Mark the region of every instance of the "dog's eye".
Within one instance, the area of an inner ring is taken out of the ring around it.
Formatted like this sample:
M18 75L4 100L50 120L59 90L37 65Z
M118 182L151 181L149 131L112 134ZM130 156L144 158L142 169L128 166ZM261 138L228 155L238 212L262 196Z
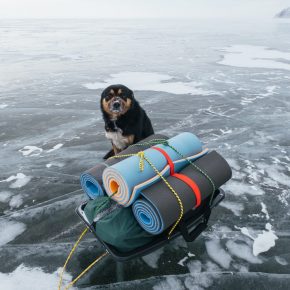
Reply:
M106 101L108 101L113 97L111 95L107 95L105 98Z
M127 99L127 96L122 94L120 95L119 96L119 97L125 100Z

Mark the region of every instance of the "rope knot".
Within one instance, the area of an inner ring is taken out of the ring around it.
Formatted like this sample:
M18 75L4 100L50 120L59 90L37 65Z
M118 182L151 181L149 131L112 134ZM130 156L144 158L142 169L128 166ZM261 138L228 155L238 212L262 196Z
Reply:
M167 140L164 140L164 142L163 140L161 144L166 145L164 146L169 146L169 144Z
M137 155L140 159L139 162L139 170L142 172L144 169L144 158L145 156L144 151L141 151L137 153Z

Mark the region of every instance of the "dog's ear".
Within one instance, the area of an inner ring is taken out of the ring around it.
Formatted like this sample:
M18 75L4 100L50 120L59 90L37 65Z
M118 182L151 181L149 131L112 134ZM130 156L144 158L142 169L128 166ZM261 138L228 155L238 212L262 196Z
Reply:
M103 100L106 96L107 92L107 89L104 89L101 94L100 101L100 105L102 109L103 107Z
M104 89L101 94L101 101L104 97L105 99L105 97L107 93L107 89Z
M129 89L129 92L132 99L136 98L134 96L134 95L133 91Z
M102 101L104 97L104 90L101 94L100 101L100 106L102 109L103 106Z
M129 90L130 97L131 101L131 109L134 108L136 102L135 98L134 93L132 90Z

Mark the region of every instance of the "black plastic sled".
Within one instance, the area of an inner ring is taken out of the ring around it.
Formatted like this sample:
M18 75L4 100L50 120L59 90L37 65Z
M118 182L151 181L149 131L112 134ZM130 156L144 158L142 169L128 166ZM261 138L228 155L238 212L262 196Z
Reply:
M80 206L76 208L76 212L89 229L95 236L107 251L113 258L115 260L120 262L143 256L148 254L156 250L161 247L170 242L177 237L182 236L186 242L193 242L207 227L211 212L224 198L225 194L221 188L215 191L213 199L211 205L209 205L210 198L204 201L197 209L191 210L185 214L173 233L168 240L168 235L169 229L158 235L156 235L156 238L148 244L128 252L122 252L118 251L115 247L101 240L96 233L94 229L94 224L89 224L86 218L83 210L86 204L86 203L81 204Z

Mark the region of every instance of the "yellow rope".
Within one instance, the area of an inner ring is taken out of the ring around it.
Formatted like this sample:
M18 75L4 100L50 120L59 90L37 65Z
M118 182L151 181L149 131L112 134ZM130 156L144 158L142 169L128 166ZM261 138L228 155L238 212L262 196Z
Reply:
M153 169L163 181L172 192L175 196L179 204L180 208L180 214L177 220L173 226L172 227L168 234L168 238L169 240L172 233L179 223L183 216L184 212L184 208L181 200L178 194L172 187L169 183L162 175L158 170L150 161L145 155L144 158L150 165Z
M86 228L81 234L78 239L74 245L67 258L62 269L58 286L58 290L61 290L62 283L63 279L63 275L67 265L72 256L76 249L78 245L88 230L88 228ZM75 284L86 272L90 269L99 261L109 253L106 251L93 262L84 270L71 282L65 287L65 290L67 290Z
M59 285L58 286L58 290L62 289L61 288L63 277L64 272L67 265L69 261L77 246L85 234L87 233L88 229L89 228L86 228L79 237L77 241L74 245L66 260L61 272L60 277Z
M101 255L93 262L82 272L71 282L65 287L65 290L67 290L77 282L84 274L88 271L98 262L107 255L108 255L108 252L107 251L105 252Z
M125 158L134 156L138 156L140 158L139 163L139 170L142 172L144 169L144 158L145 156L143 151L139 151L138 153L129 154L117 155L111 157L108 159L117 158Z
M144 170L144 160L148 161L147 162L152 168L155 172L163 181L175 196L178 202L180 209L180 214L177 220L170 230L168 235L168 239L169 239L172 233L179 223L184 213L184 208L181 200L178 194L169 183L162 175L152 162L146 157L144 151L139 151L138 153L134 154L117 155L115 156L110 157L110 159L113 158L124 158L133 156L137 156L140 158L139 163L139 168L141 172Z

